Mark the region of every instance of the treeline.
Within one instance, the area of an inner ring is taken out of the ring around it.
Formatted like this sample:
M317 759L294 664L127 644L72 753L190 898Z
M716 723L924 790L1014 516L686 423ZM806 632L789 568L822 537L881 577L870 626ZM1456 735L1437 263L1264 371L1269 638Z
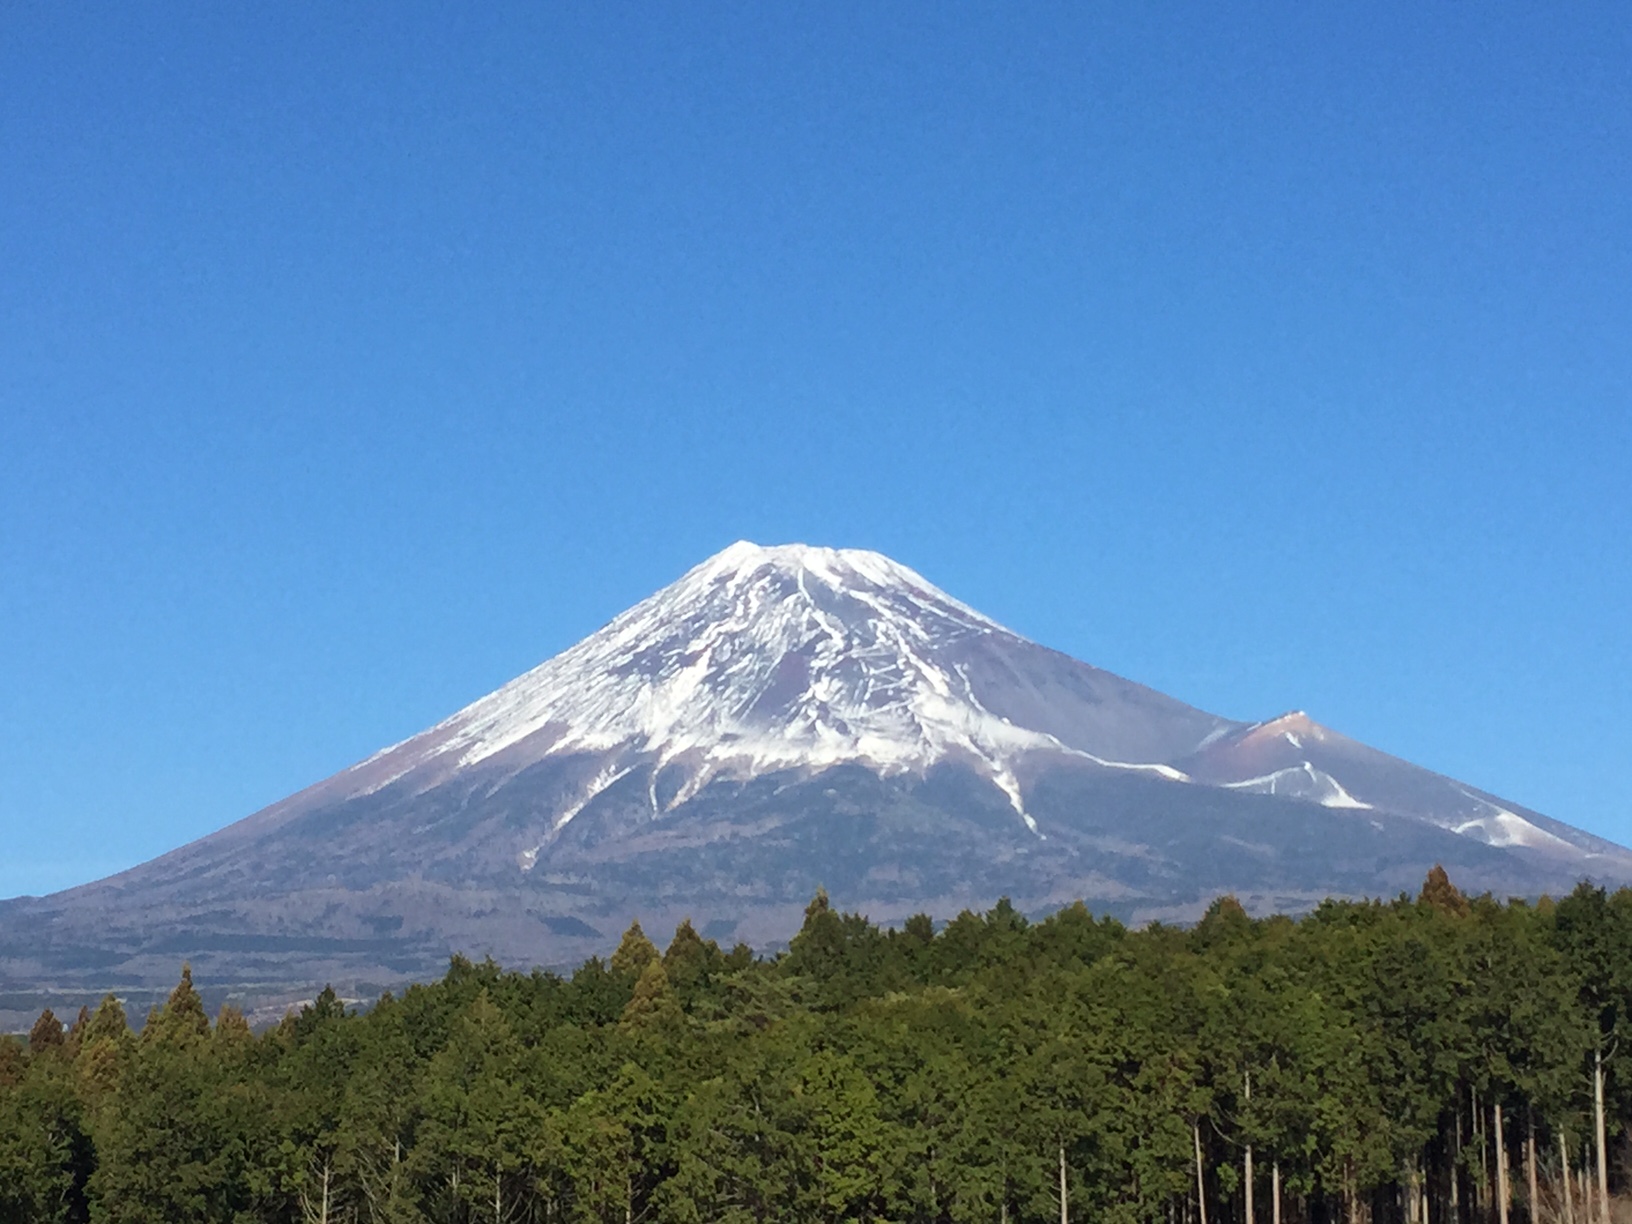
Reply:
M1137 1224L1605 1224L1623 1169L1632 1087L1632 893L1582 887L1555 904L1466 899L1435 869L1419 898L1383 903L1328 902L1304 918L1253 920L1226 897L1196 927L1129 929L1075 906L1032 924L1005 903L936 928L926 917L885 931L816 899L789 951L771 960L719 948L683 924L663 952L633 926L610 961L592 960L568 977L454 960L445 979L350 1013L330 993L260 1036L230 1007L211 1022L188 975L136 1033L113 997L66 1026L47 1012L24 1041L0 1038L0 1219L8 1221L547 1221L551 1222L1080 1221Z

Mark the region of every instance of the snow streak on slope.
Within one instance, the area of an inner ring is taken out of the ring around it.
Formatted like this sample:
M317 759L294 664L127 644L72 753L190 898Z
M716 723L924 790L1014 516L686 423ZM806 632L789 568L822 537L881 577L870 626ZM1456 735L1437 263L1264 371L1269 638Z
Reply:
M1452 832L1479 838L1499 847L1519 846L1557 850L1570 850L1575 848L1571 844L1511 811L1481 798L1459 785L1457 788L1473 802L1483 814L1448 825Z
M1269 774L1247 779L1221 783L1225 788L1244 790L1264 794L1305 799L1333 808L1369 810L1373 805L1356 799L1333 777L1304 760L1300 765L1279 769ZM1285 737L1296 746L1300 746L1291 734Z

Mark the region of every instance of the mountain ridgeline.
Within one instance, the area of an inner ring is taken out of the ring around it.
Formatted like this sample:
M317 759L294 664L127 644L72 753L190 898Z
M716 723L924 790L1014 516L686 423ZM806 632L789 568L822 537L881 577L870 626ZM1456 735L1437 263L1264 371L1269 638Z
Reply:
M1632 853L1518 805L1366 747L1295 713L1252 724L1218 717L1020 637L876 552L739 543L709 560L573 647L431 728L236 824L123 874L48 897L0 901L0 993L26 1001L31 990L156 989L185 956L207 977L261 991L337 982L359 997L437 971L455 951L514 965L567 965L609 948L632 915L663 928L691 916L707 936L764 947L785 944L815 888L885 924L988 907L1001 895L1033 915L1079 899L1126 921L1195 920L1214 896L1232 892L1253 913L1305 911L1327 896L1394 896L1439 861L1472 890L1524 896L1567 892L1579 879L1632 880Z

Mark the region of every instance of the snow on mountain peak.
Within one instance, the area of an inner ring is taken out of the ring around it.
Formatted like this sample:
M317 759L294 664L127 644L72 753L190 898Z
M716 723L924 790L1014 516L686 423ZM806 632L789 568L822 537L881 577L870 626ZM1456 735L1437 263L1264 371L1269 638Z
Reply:
M987 634L1023 640L933 585L914 571L875 552L794 544L766 547L744 541L731 545L579 643L399 747L398 775L437 758L461 768L501 756L518 767L548 754L599 753L685 767L684 798L717 775L738 776L857 760L886 773L919 770L948 757L970 763L993 780L1028 824L1011 761L1021 751L1064 749L1054 736L1016 726L984 709L952 647Z
M957 613L992 630L1007 632L1003 627L933 585L915 571L882 554L870 550L821 547L798 543L766 547L741 539L684 575L666 591L677 593L724 581L734 588L766 572L808 577L835 591L890 590L919 596L922 606L931 605Z

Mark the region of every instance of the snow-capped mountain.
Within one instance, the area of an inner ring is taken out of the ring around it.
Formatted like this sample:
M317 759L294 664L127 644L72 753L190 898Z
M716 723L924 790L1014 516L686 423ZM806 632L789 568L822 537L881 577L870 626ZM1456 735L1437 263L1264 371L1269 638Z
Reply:
M682 804L711 782L858 763L886 776L924 773L937 763L959 763L997 787L1030 831L1042 834L1026 807L1022 777L1053 764L1076 764L1312 802L1329 808L1396 811L1495 844L1590 851L1604 846L1543 827L1556 824L1346 739L1296 712L1253 725L1212 716L1030 642L940 590L912 570L878 553L794 545L766 547L739 541L578 644L416 737L387 749L340 778L356 796L405 780L420 789L480 765L514 775L546 758L596 757L600 763L542 830L547 842L607 788L640 770L654 819ZM524 869L534 864L544 843L517 850Z
M1218 717L1020 637L877 552L736 543L556 657L425 731L222 831L118 876L47 898L0 902L0 982L170 978L177 957L264 982L335 978L376 984L427 971L458 948L514 961L566 962L602 948L634 913L656 922L690 914L714 933L770 942L787 937L816 885L883 920L992 904L1001 894L1038 909L1080 897L1128 916L1186 917L1226 890L1260 907L1302 908L1329 894L1388 893L1415 886L1435 861L1466 886L1521 894L1568 887L1580 876L1632 880L1632 854L1554 820L1359 744L1297 713L1254 724Z
M638 767L645 770L653 816L675 808L716 778L745 779L785 770L816 771L841 763L860 763L882 774L923 773L938 762L959 762L997 786L1030 828L1018 772L1038 754L1177 778L1164 759L1193 749L1235 725L1039 647L959 602L911 570L877 553L793 545L766 548L740 541L614 620L597 633L418 736L387 749L347 774L360 794L406 779L421 786L483 764L512 775L546 757L607 757L578 797L555 816L554 830L564 826L600 792ZM670 782L660 804L658 781Z

